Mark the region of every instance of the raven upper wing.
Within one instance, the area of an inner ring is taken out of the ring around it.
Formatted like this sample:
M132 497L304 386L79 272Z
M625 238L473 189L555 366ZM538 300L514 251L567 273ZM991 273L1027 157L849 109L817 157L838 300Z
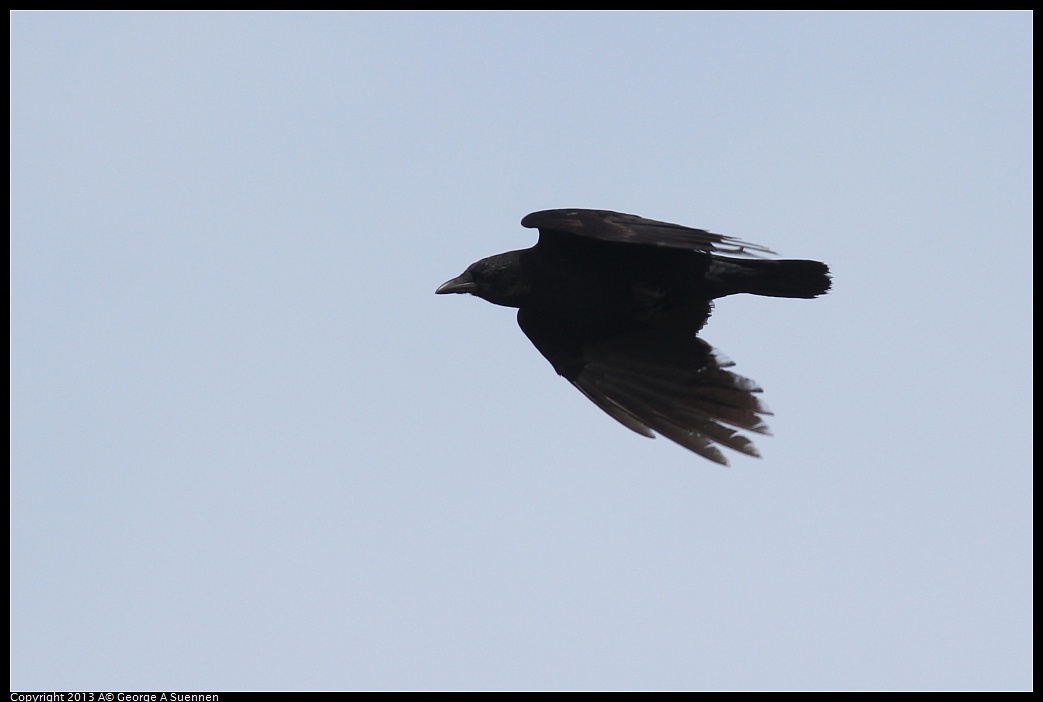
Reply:
M537 348L561 374L604 411L635 432L651 437L658 433L715 462L727 465L727 460L715 443L751 456L760 456L750 440L735 428L762 434L770 433L760 416L771 414L755 395L762 390L752 381L725 369L733 364L716 353L710 345L695 336L687 326L662 321L618 335L600 338L585 336L576 325L538 310L523 308L518 313L519 326Z
M634 215L602 210L578 209L558 209L534 212L524 217L521 222L523 227L540 229L541 238L562 233L608 241L641 244L752 257L774 253L767 248L731 237L675 224L648 219Z

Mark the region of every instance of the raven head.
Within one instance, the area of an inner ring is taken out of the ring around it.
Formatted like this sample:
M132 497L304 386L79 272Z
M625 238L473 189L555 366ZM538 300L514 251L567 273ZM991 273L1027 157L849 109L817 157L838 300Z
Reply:
M472 264L459 276L444 283L435 290L436 294L460 293L469 293L495 304L515 308L522 306L529 298L531 287L521 262L521 251L513 251L482 259Z

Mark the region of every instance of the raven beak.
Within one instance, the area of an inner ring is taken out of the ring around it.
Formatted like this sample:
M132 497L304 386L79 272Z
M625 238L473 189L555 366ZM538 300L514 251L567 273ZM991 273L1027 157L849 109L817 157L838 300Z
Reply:
M460 293L471 293L477 289L477 285L471 278L467 272L458 277L445 282L436 289L436 294Z

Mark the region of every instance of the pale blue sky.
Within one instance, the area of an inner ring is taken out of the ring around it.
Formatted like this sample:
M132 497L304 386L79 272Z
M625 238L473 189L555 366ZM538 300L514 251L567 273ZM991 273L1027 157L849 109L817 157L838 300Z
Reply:
M1032 18L1031 13L320 13L17 13L11 15L11 689L1029 689L1032 685ZM721 301L702 335L764 387L775 436L759 439L762 461L732 455L732 468L719 468L664 440L648 441L612 421L555 374L502 307L432 291L477 258L533 243L521 216L548 207L602 207L709 229L832 265L835 291L818 301L737 298Z

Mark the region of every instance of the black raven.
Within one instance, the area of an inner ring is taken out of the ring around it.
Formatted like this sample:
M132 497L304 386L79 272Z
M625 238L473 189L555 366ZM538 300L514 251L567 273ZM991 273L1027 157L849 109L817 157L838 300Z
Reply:
M762 390L753 382L726 369L733 364L696 336L710 315L713 299L739 293L777 297L812 298L828 292L831 284L827 265L810 260L765 260L770 249L702 230L605 210L559 209L534 212L521 219L522 226L539 229L539 241L532 248L499 254L475 262L460 275L437 288L436 293L470 293L498 305L518 308L518 325L553 367L596 405L630 429L651 438L658 433L719 464L728 462L715 443L751 456L760 456L751 441L735 429L768 434L760 415L771 414L755 395Z

